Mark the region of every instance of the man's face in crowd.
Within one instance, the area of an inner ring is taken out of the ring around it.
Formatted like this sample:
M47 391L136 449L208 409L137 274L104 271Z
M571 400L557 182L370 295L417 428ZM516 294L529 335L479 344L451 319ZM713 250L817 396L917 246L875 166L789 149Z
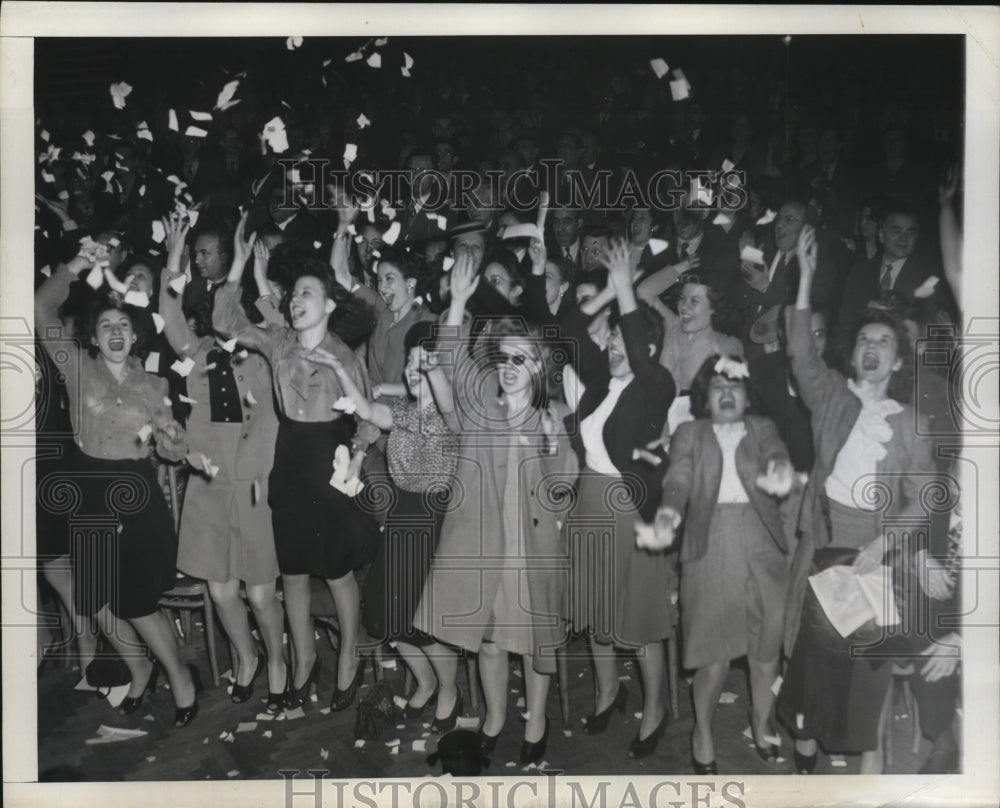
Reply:
M609 248L608 240L606 236L588 236L583 238L581 242L582 262L583 271L590 271L604 266L603 257Z
M224 255L220 248L218 235L207 233L199 236L196 240L194 246L194 264L200 275L207 280L214 281L221 279L228 269L224 263Z
M886 218L879 233L879 239L882 244L885 257L895 260L907 258L911 255L916 245L918 234L918 227L916 219L911 215L903 213L890 213Z
M517 140L515 149L524 163L525 168L533 165L537 157L538 152L538 148L533 139L525 137L522 137Z
M805 224L805 206L798 202L788 202L780 208L774 222L776 247L783 252L789 252L795 249L801 232Z
M433 170L434 166L432 155L416 153L410 156L407 161L407 168L411 175L412 187L415 199L426 198L433 192L433 175L427 173Z
M557 144L556 155L563 163L563 168L568 169L573 169L578 166L581 149L579 144L577 138L571 135L565 135L559 139Z
M589 133L583 136L582 144L583 143L580 159L581 164L587 166L594 164L598 159L600 152L600 143L595 135Z
M225 130L220 141L225 156L230 157L238 156L241 152L243 147L243 142L237 130L230 127Z
M576 212L568 209L556 209L552 214L553 230L556 241L561 249L572 245L577 241L579 229L581 222Z

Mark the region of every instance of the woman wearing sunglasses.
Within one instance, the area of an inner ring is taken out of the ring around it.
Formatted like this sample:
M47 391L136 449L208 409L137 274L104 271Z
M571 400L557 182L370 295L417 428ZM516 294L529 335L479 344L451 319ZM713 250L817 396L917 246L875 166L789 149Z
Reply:
M507 719L509 653L523 658L527 714L521 753L522 763L537 763L544 758L549 727L544 708L551 675L557 671L554 649L566 639L561 613L566 574L560 528L568 503L566 495L578 467L562 424L562 413L547 401L543 347L536 330L517 320L497 320L489 336L491 347L471 355L462 344L448 346L454 363L445 370L453 392L454 410L444 415L461 440L452 501L413 625L444 643L477 653L488 713L479 733L482 750L493 751ZM460 255L451 273L451 302L443 325L468 331L464 308L480 282L469 256ZM451 730L462 707L462 697L455 684L457 656L447 664L448 676L440 679L435 725L439 731Z

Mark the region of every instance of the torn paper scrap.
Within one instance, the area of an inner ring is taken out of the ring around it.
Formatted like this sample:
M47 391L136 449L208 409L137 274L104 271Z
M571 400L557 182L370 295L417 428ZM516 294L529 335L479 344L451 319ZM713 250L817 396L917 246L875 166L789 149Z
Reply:
M748 245L742 249L740 256L741 260L761 265L765 264L763 252L759 249Z
M655 58L650 60L650 64L657 78L660 79L669 72L669 67L663 58Z

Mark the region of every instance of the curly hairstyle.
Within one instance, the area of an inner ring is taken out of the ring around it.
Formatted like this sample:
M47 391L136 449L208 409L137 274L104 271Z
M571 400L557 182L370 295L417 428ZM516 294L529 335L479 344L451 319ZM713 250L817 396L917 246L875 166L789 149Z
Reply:
M304 277L312 277L320 281L327 297L334 301L336 307L328 322L329 331L339 337L353 350L361 346L371 334L375 325L375 316L374 309L349 292L337 281L328 265L321 259L309 252L302 250L297 250L288 256L289 261L295 263L295 270L280 307L281 312L288 318L291 292L298 280Z
M139 340L140 334L136 326L136 309L131 306L127 306L122 303L120 296L115 293L105 293L90 302L87 313L87 325L86 338L88 342L88 350L92 356L96 356L99 350L95 339L98 322L103 315L110 311L118 312L127 317L137 338L136 342L130 350L130 354L134 351Z
M723 372L715 372L715 365L723 356L719 354L714 354L705 360L695 375L689 388L691 412L695 418L709 418L708 393L711 381L714 377L719 376L742 383L747 394L747 406L746 411L751 414L760 413L759 402L759 391L756 383L752 376L747 378L733 378ZM724 357L737 363L745 363L744 358L734 355Z
M677 314L679 301L685 285L690 284L705 286L707 299L712 308L711 327L722 334L739 337L739 316L734 306L732 306L726 293L722 290L712 285L708 284L696 273L689 273L680 277L663 295L666 304L673 312Z
M416 283L413 294L426 300L432 291L433 277L429 267L419 256L404 248L393 246L386 246L380 250L380 257L376 259L374 266L376 273L378 268L385 264L391 265L398 269L405 279L414 279Z
M912 402L913 386L913 350L901 316L892 311L870 308L863 312L852 328L849 340L843 346L844 364L851 378L856 378L852 360L858 336L863 328L869 325L876 324L887 326L894 332L897 342L897 356L901 361L900 369L891 373L887 390L887 396L903 404Z

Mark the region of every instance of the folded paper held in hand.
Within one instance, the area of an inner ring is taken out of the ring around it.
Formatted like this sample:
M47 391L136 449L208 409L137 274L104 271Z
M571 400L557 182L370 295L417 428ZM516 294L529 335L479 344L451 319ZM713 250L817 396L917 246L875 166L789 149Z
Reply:
M741 250L740 257L741 260L761 265L765 265L765 262L763 252L758 248L747 245Z
M831 567L809 578L809 583L827 618L842 637L846 638L870 620L874 620L877 626L896 625L899 621L892 583L892 573L890 567L880 566L867 574L858 574L853 567L840 565Z

